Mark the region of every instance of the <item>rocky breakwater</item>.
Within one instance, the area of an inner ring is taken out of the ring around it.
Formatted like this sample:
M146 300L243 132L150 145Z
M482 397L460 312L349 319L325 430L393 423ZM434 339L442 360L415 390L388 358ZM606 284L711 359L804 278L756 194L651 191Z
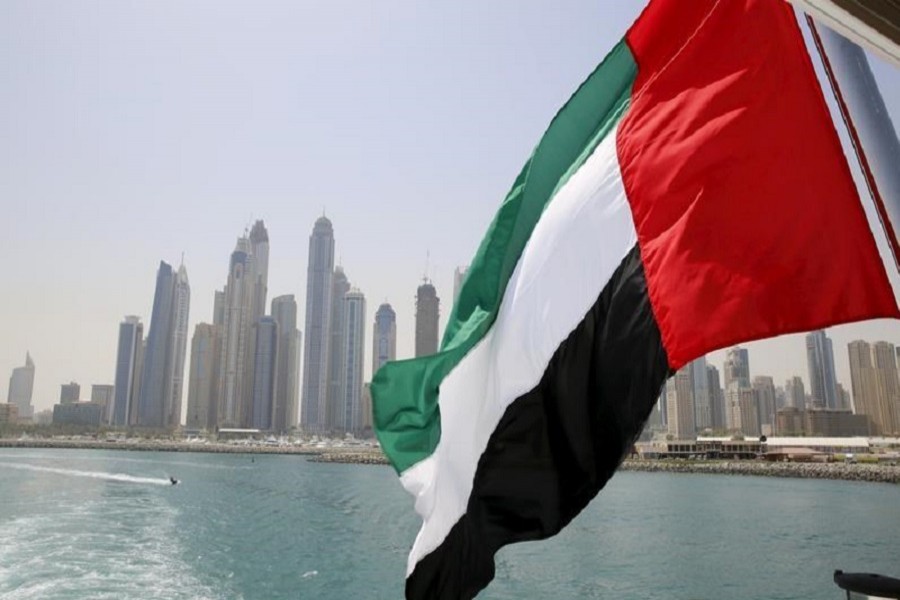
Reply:
M900 484L900 466L876 464L830 463L807 463L748 461L659 460L638 460L630 459L623 462L620 470L651 472L716 474L735 475L826 479Z
M383 453L377 449L369 450L327 450L310 459L311 462L335 463L350 464L385 465L389 464L389 462Z

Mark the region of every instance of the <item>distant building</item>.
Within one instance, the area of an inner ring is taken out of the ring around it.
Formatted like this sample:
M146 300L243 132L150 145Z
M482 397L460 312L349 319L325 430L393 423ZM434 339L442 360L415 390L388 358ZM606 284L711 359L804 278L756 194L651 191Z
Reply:
M293 295L284 295L272 299L271 314L277 325L278 337L274 419L272 429L278 432L286 432L297 427L299 416L299 363L301 343L301 333L297 328L297 304Z
M373 357L372 372L373 376L385 363L396 359L396 314L390 304L385 303L380 305L375 314L375 320L373 330Z
M90 402L75 402L77 403L60 404L54 405L53 412L53 424L76 425L98 427L101 423L101 405Z
M334 235L332 223L324 216L316 221L309 242L309 250L305 315L303 384L302 389L301 428L308 433L318 433L326 429L326 402L328 386L328 370L330 319L332 292L332 280L334 269Z
M808 369L811 388L810 392L815 406L830 409L837 409L839 402L837 395L832 341L828 338L823 330L818 330L807 334L805 339L806 345Z
M141 392L138 401L137 425L142 427L173 428L180 425L181 411L181 398L183 394L183 376L189 314L190 290L185 268L183 264L176 273L168 263L161 261L157 275L153 305L142 374Z
M186 424L188 428L211 431L215 429L217 421L216 407L218 363L221 351L221 326L207 323L200 323L195 326L191 347L191 356L188 395L188 406Z
M749 364L749 355L748 350L736 345L726 351L726 359L724 365L724 386L727 391L732 386L732 382L737 381L741 388L751 388Z
M10 378L7 399L8 403L16 406L16 416L17 420L26 421L31 421L33 413L32 401L35 372L35 365L30 355L30 353L26 352L25 366L14 368Z
M115 376L115 399L109 423L118 426L126 426L132 423L138 402L140 387L142 360L143 338L143 327L138 316L126 316L124 320L120 325L119 330Z
M371 389L371 383L365 383L363 389L361 403L361 426L360 437L373 437L373 415Z
M455 269L454 274L453 302L455 303L458 299L461 288L467 272L468 268L467 266L460 266Z
M346 293L344 300L344 336L342 341L344 378L341 388L344 395L338 430L344 432L359 433L362 429L362 402L365 349L365 321L366 305L364 295L356 288Z
M677 371L673 377L666 383L666 398L668 421L668 432L676 439L692 439L696 435L694 402L693 393L693 373L690 363Z
M345 366L346 356L346 350L343 345L345 336L346 322L345 310L346 304L346 295L351 289L350 283L341 266L336 266L332 278L332 286L329 333L329 345L327 369L328 375L328 384L326 402L326 413L327 429L337 431L343 429L345 396L346 370Z
M101 421L104 425L109 423L114 403L114 386L107 384L93 384L91 387L91 402L101 405Z
M817 408L805 410L789 407L777 410L776 423L776 431L778 436L803 436L836 437L867 436L869 427L868 418L864 415L854 415L850 410L836 410Z
M75 382L69 382L71 383L61 385L60 394L60 404L69 404L77 402L80 400L80 385Z
M701 431L712 428L712 414L713 410L712 406L713 402L712 392L709 387L709 381L707 369L707 363L705 357L700 357L689 363L691 373L694 413L694 425L696 431Z
M719 372L717 368L711 365L707 365L707 386L710 396L710 413L711 427L715 430L724 430L726 427L725 407L724 394L720 382Z
M776 426L776 393L773 378L768 376L755 376L752 381L752 387L759 413L760 431L767 425L774 430Z
M726 403L728 411L728 429L749 436L759 436L761 432L759 412L756 396L751 387L741 387L739 379L733 379L730 388L725 391Z
M273 422L277 359L278 331L276 321L271 316L263 316L258 320L255 334L256 342L254 368L251 427L262 430L271 430Z
M0 424L14 424L18 422L18 405L13 403L2 403L0 406Z
M224 292L221 353L219 357L216 408L218 427L237 428L245 425L245 404L249 403L245 395L252 386L252 371L247 371L253 360L248 356L254 352L254 340L250 338L255 320L253 316L255 269L251 243L247 236L238 238L235 249L230 256L228 279Z
M806 408L806 403L805 398L806 394L804 385L802 379L798 376L794 376L785 382L785 407L791 407L802 410Z
M415 356L419 357L433 354L437 352L439 340L438 330L439 326L440 300L437 295L435 287L427 279L418 287L416 296L415 335Z
M877 342L874 347L865 341L857 340L848 345L854 407L856 414L866 415L869 419L870 425L869 435L878 436L888 436L900 433L900 398L898 398L897 369L894 346L886 342Z

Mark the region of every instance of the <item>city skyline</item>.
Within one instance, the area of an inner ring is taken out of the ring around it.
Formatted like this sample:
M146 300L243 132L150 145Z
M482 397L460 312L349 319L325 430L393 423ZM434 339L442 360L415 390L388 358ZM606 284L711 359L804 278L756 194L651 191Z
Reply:
M203 6L146 4L88 14L66 4L4 3L0 25L13 55L23 57L4 74L2 172L10 222L18 224L0 243L8 255L29 257L11 265L0 317L0 373L9 374L28 350L38 366L32 403L38 411L51 407L63 382L113 383L118 326L124 315L140 315L146 330L151 316L154 268L161 256L173 264L183 251L191 268L192 302L189 332L213 312L213 290L222 289L223 259L234 246L233 233L263 215L276 246L269 267L268 289L297 297L299 324L304 322L308 229L323 210L340 228L342 265L368 297L367 325L380 302L390 302L397 314L397 357L413 356L414 295L426 254L430 255L428 275L442 300L440 331L450 313L454 269L469 263L490 220L550 118L636 17L644 2L607 4L568 2L564 10L537 2L520 2L513 16L506 6L467 2L434 6L402 7L362 15L334 6L315 7L277 1L250 15L237 4L221 2L215 30L208 27ZM796 374L809 386L803 332L762 345L749 344L756 371L771 375L778 385ZM854 339L900 341L900 325L887 320L828 329L835 345L837 382L851 388L846 345ZM871 61L895 125L900 123L900 76L875 57ZM325 31L338 32L353 43L335 46ZM722 367L724 350L708 356L710 364ZM369 91L360 104L359 88Z

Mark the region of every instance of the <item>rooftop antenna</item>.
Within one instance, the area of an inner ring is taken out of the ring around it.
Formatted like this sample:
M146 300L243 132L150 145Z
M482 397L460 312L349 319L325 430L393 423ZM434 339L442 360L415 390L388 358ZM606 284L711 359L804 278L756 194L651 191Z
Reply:
M181 254L181 261L180 266L183 266L184 264L184 251L182 251Z
M428 275L430 259L430 250L426 250L426 256L425 269L423 275L423 279L424 283L429 281Z

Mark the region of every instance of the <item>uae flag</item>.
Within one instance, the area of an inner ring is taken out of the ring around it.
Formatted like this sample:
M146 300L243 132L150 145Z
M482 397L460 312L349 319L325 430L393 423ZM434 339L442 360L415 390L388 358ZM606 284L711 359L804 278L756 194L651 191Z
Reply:
M437 355L387 364L376 374L372 386L377 435L423 521L407 562L407 598L471 598L494 578L494 552L507 543L551 537L576 516L607 482L641 431L667 377L690 360L731 344L875 317L898 317L898 304L859 195L791 7L781 0L653 0L630 30L559 111L503 201L469 269Z

